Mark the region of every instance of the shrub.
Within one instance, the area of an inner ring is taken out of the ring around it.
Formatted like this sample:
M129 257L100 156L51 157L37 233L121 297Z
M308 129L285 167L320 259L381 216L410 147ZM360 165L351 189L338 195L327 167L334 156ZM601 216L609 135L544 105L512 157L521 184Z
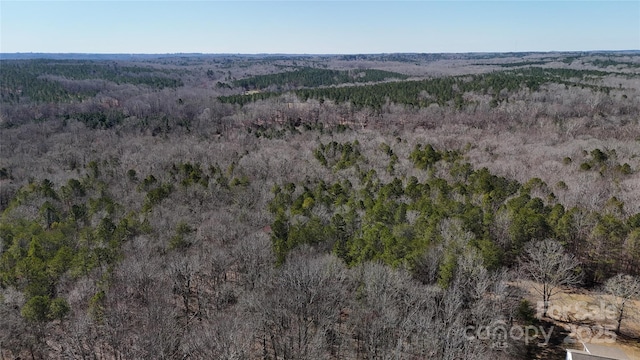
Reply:
M535 316L536 312L531 304L527 299L522 299L517 309L516 315L518 319L528 325L532 324L536 322L536 318Z

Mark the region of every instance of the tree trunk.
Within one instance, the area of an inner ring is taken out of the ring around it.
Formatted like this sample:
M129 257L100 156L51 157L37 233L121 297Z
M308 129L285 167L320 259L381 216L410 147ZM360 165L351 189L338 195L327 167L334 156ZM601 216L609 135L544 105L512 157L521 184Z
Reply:
M617 321L616 334L620 334L621 324L623 317L623 313L624 309L623 306L622 306L619 311L619 313Z
M549 304L550 294L548 294L547 284L545 282L543 285L543 307L544 305L543 318L549 317L548 316L548 312Z

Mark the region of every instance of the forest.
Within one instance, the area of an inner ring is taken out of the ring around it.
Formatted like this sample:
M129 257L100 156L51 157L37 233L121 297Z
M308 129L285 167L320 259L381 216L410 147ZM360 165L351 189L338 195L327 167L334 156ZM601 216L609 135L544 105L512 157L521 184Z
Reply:
M580 341L612 340L631 358L640 358L640 52L588 52L572 53L301 55L62 56L0 57L0 359L564 359L566 348L580 349ZM584 310L599 306L609 311L604 315Z

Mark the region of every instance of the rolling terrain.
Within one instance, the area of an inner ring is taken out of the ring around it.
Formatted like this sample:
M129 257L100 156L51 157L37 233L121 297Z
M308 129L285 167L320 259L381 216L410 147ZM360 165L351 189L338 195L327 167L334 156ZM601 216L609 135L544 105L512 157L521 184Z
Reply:
M0 358L68 358L387 359L500 359L563 358L565 333L553 335L549 344L542 334L565 325L585 326L585 321L539 313L541 309L603 302L620 312L605 318L587 318L588 326L606 328L632 355L639 352L640 230L640 53L628 52L453 54L311 55L139 55L1 54L0 68ZM533 252L545 242L552 244L546 258L561 258L570 268L549 280ZM536 331L537 337L505 336L497 330L505 326ZM630 275L624 282L612 282L618 274Z

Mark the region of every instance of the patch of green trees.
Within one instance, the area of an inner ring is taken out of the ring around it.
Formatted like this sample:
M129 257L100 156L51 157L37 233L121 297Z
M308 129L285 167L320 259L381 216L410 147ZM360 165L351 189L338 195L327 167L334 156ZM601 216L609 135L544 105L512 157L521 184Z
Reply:
M435 149L431 144L417 144L409 157L415 168L422 170L425 180L421 181L414 176L383 182L374 170L365 170L362 162L355 166L359 181L356 185L345 180L329 183L319 179L310 179L302 184L289 183L275 186L269 209L275 219L271 226L273 250L279 263L285 262L288 252L301 245L311 245L333 253L352 266L369 261L380 261L393 266L405 266L418 272L424 252L439 251L444 254L440 261L438 278L443 285L452 277L459 256L467 251L475 251L482 255L484 266L491 269L514 265L527 243L550 238L558 239L587 265L588 280L599 281L618 271L629 271L629 265L640 263L640 254L626 255L625 247L640 231L639 214L625 218L620 212L612 213L587 212L578 208L566 209L558 202L543 181L536 178L524 184L491 173L486 168L476 169L464 161L459 151ZM336 159L343 161L345 149L351 149L351 143L319 145L315 152L316 160L335 171L343 171ZM452 221L459 224L455 238L465 241L447 241L442 226ZM592 225L581 238L576 230L581 215L590 217ZM608 248L606 252L595 253L584 242ZM550 195L543 199L531 194L546 192ZM436 167L448 169L448 173L436 171ZM620 256L627 258L628 263L619 261ZM619 201L614 206L623 207Z
M50 76L64 78L70 80L82 80L95 79L104 80L120 84L125 83L137 85L145 85L156 89L169 88L176 88L183 85L182 80L161 70L147 66L127 66L111 62L59 60L24 60L4 60L0 62L0 98L2 102L9 103L21 102L25 99L37 102L63 102L96 96L97 90L84 90L77 93L69 90L59 82L55 80Z
M470 103L462 96L469 92L485 95L490 94L497 100L507 100L500 97L501 91L505 90L509 93L523 88L533 92L537 90L545 83L557 83L569 86L577 86L573 79L583 80L589 77L600 77L610 74L604 71L561 69L533 67L509 71L503 71L468 76L452 76L416 81L387 82L370 85L298 89L292 92L301 100L305 101L309 99L330 100L340 104L348 102L358 108L367 107L379 109L388 102L418 107L426 107L432 104L437 104L441 106L452 106L459 108ZM278 91L243 95L222 96L218 98L221 102L243 105L255 101L278 96ZM609 92L609 87L580 84L581 87L588 87L596 91Z
M279 88L286 87L314 87L336 85L347 83L355 83L378 82L390 79L405 79L409 77L403 74L375 69L349 70L335 70L311 68L306 67L291 71L273 74L255 76L234 81L233 85L245 88L246 90L255 89L263 89L271 86L275 86Z
M92 162L87 175L78 179L71 179L64 185L58 188L47 179L29 184L19 191L0 218L0 236L3 246L0 252L0 287L12 286L25 293L26 302L20 313L29 321L42 322L63 318L68 312L70 307L57 289L63 276L78 278L97 269L107 279L112 268L121 257L121 245L134 236L149 230L134 212L128 212L111 197L104 182L100 180L97 162ZM23 212L28 212L38 211L35 217L20 216Z

